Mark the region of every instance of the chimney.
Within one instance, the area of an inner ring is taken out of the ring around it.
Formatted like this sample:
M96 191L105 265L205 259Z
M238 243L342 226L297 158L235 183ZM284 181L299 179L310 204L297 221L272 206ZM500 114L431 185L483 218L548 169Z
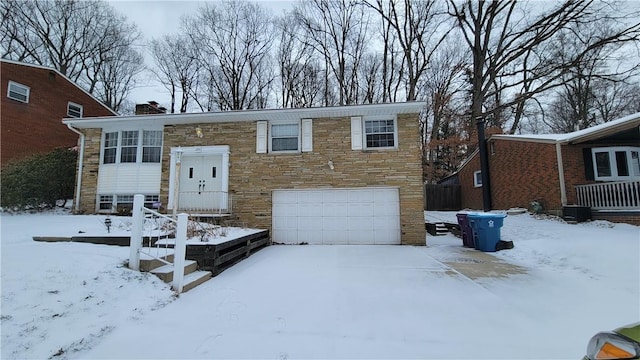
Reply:
M149 101L148 103L144 104L136 104L135 111L135 115L158 114L162 114L166 113L166 108L162 107L158 107L158 102L154 101Z

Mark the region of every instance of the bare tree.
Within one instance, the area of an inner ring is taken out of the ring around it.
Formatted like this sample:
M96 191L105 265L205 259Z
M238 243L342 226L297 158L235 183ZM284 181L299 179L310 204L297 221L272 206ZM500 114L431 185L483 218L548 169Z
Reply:
M97 1L27 0L29 1L2 1L3 20L0 26L0 39L3 50L3 57L16 60L53 67L80 85L116 110L120 101L114 99L126 97L131 88L114 84L105 84L104 81L115 81L119 83L130 83L127 79L130 75L129 70L120 65L125 62L132 66L132 61L142 60L141 56L132 56L132 52L136 52L133 45L141 36L137 29L105 2ZM124 55L127 59L118 59ZM112 62L121 64L115 66ZM142 66L140 61L136 66ZM108 72L110 76L103 76Z
M410 101L416 100L418 85L429 64L431 58L438 47L453 28L446 16L445 8L441 7L442 2L435 0L404 0L400 1L388 0L376 0L374 4L372 1L364 2L367 6L375 10L381 17L385 28L391 31L398 42L403 58L403 69L406 73L405 85L406 99Z
M358 88L358 71L367 46L370 17L363 6L358 5L355 1L343 0L311 0L299 3L294 11L308 33L309 44L323 57L326 70L325 83L325 105L330 105L331 82L329 78L330 73L335 80L338 97L337 102L341 105L357 103L359 95Z
M468 122L464 121L465 107L469 104L467 95L469 88L468 79L466 71L468 58L459 41L451 39L442 44L433 55L429 66L426 70L420 85L419 93L423 94L427 104L423 118L420 124L422 139L424 176L426 181L433 182L454 172L467 155L467 151L472 143L470 138L471 132Z
M205 75L202 84L207 87L207 94L219 110L237 110L264 106L267 102L273 79L271 64L269 61L274 35L271 19L265 9L256 4L241 0L205 4L196 15L186 18L184 22L184 30L198 46L198 65ZM199 100L199 103L206 103L210 101Z
M194 45L188 37L179 35L166 35L160 39L154 39L151 43L151 52L158 70L153 73L163 86L169 91L171 98L170 112L174 114L175 110L176 95L178 91L181 93L180 107L179 112L183 113L187 111L188 103L190 97L193 91L193 87L198 78L197 61Z
M455 19L462 35L473 57L473 66L471 70L472 93L470 119L482 118L499 110L498 107L483 109L487 98L494 96L496 92L513 92L517 94L495 105L501 108L509 107L559 85L558 80L583 60L586 55L608 44L620 44L637 41L640 28L640 24L621 21L631 16L616 14L608 10L608 3L589 1L564 1L555 5L548 10L527 16L525 10L531 13L535 11L520 7L516 1L507 0L479 1L469 1L460 2L449 0L449 12ZM602 37L594 38L584 44L581 50L569 59L558 61L557 54L548 50L561 32L573 24L605 18L610 22L620 25ZM522 66L527 55L527 66ZM502 82L496 82L496 78L503 78ZM521 86L528 81L528 87Z
M131 48L122 47L113 52L114 57L111 61L105 62L99 67L98 71L95 75L96 85L94 89L94 95L109 107L120 113L127 111L123 108L129 104L126 101L131 89L135 88L137 76L144 70L144 60L142 55Z
M287 12L275 22L279 35L279 39L276 56L280 72L280 101L282 107L287 108L308 107L321 104L320 100L322 88L321 83L322 71L318 63L314 58L313 49L306 38L307 34L298 22L294 13Z
M640 68L640 61L627 62L627 59L632 52L630 46L621 46L617 43L603 45L584 55L581 61L570 69L561 79L562 84L554 92L554 98L547 113L547 118L543 120L555 131L567 132L586 128L593 125L611 120L631 111L634 88L631 84L635 82ZM577 23L560 33L556 38L555 44L559 58L563 60L570 59L588 43L596 39L605 37L612 32L611 26L605 18L585 23Z

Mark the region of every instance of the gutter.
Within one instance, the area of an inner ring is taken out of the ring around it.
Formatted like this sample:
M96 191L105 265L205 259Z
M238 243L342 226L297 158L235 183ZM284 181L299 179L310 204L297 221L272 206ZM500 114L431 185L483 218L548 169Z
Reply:
M80 211L80 205L81 187L83 164L84 151L85 143L85 135L81 132L76 129L70 124L66 124L69 129L80 136L79 155L78 153L79 158L78 165L77 182L76 186L75 203L74 205L76 213Z

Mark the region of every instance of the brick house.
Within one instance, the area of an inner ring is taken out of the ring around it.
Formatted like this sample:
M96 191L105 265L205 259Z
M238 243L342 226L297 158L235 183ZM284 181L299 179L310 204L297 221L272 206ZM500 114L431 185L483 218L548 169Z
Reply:
M252 227L270 229L273 241L284 243L337 244L425 244L421 158L418 117L424 103L397 103L317 108L237 111L189 114L163 114L91 119L65 119L63 122L83 132L84 154L77 177L82 187L76 195L76 211L86 213L112 212L131 206L134 193L144 194L148 206L160 203L165 212L187 212L193 215L216 216L231 216Z
M529 208L532 200L541 203L545 212L561 216L564 206L572 205L590 207L594 218L640 225L640 113L582 130L566 134L532 135L493 135L487 140L492 209L507 209L515 207ZM458 172L463 208L482 209L482 192L480 160L477 150L461 166Z
M0 59L1 97L0 107L1 137L0 161L2 165L36 154L47 153L58 147L71 148L77 145L78 135L61 123L62 118L69 117L111 116L118 115L54 68Z

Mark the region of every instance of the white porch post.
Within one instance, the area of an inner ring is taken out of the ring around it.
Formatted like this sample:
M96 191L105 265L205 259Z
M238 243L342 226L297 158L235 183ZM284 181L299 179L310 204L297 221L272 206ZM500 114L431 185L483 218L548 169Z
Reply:
M143 212L144 200L144 195L138 194L134 196L132 212L132 227L130 243L130 247L129 268L133 270L139 271L140 267L139 265L140 261L140 250L143 242L142 237L144 216Z
M174 185L173 192L173 199L172 212L173 218L176 218L177 208L178 210L179 195L179 191L180 187L179 187L181 167L181 159L183 154L183 150L180 146L175 152L176 156Z
M174 290L181 294L183 289L184 277L184 270L186 250L186 243L188 219L188 214L182 213L178 214L174 254L174 272L172 284Z
M561 198L561 202L562 206L567 206L567 200L565 180L564 173L563 165L563 161L561 149L561 145L558 141L556 144L556 151L558 167L559 179Z

